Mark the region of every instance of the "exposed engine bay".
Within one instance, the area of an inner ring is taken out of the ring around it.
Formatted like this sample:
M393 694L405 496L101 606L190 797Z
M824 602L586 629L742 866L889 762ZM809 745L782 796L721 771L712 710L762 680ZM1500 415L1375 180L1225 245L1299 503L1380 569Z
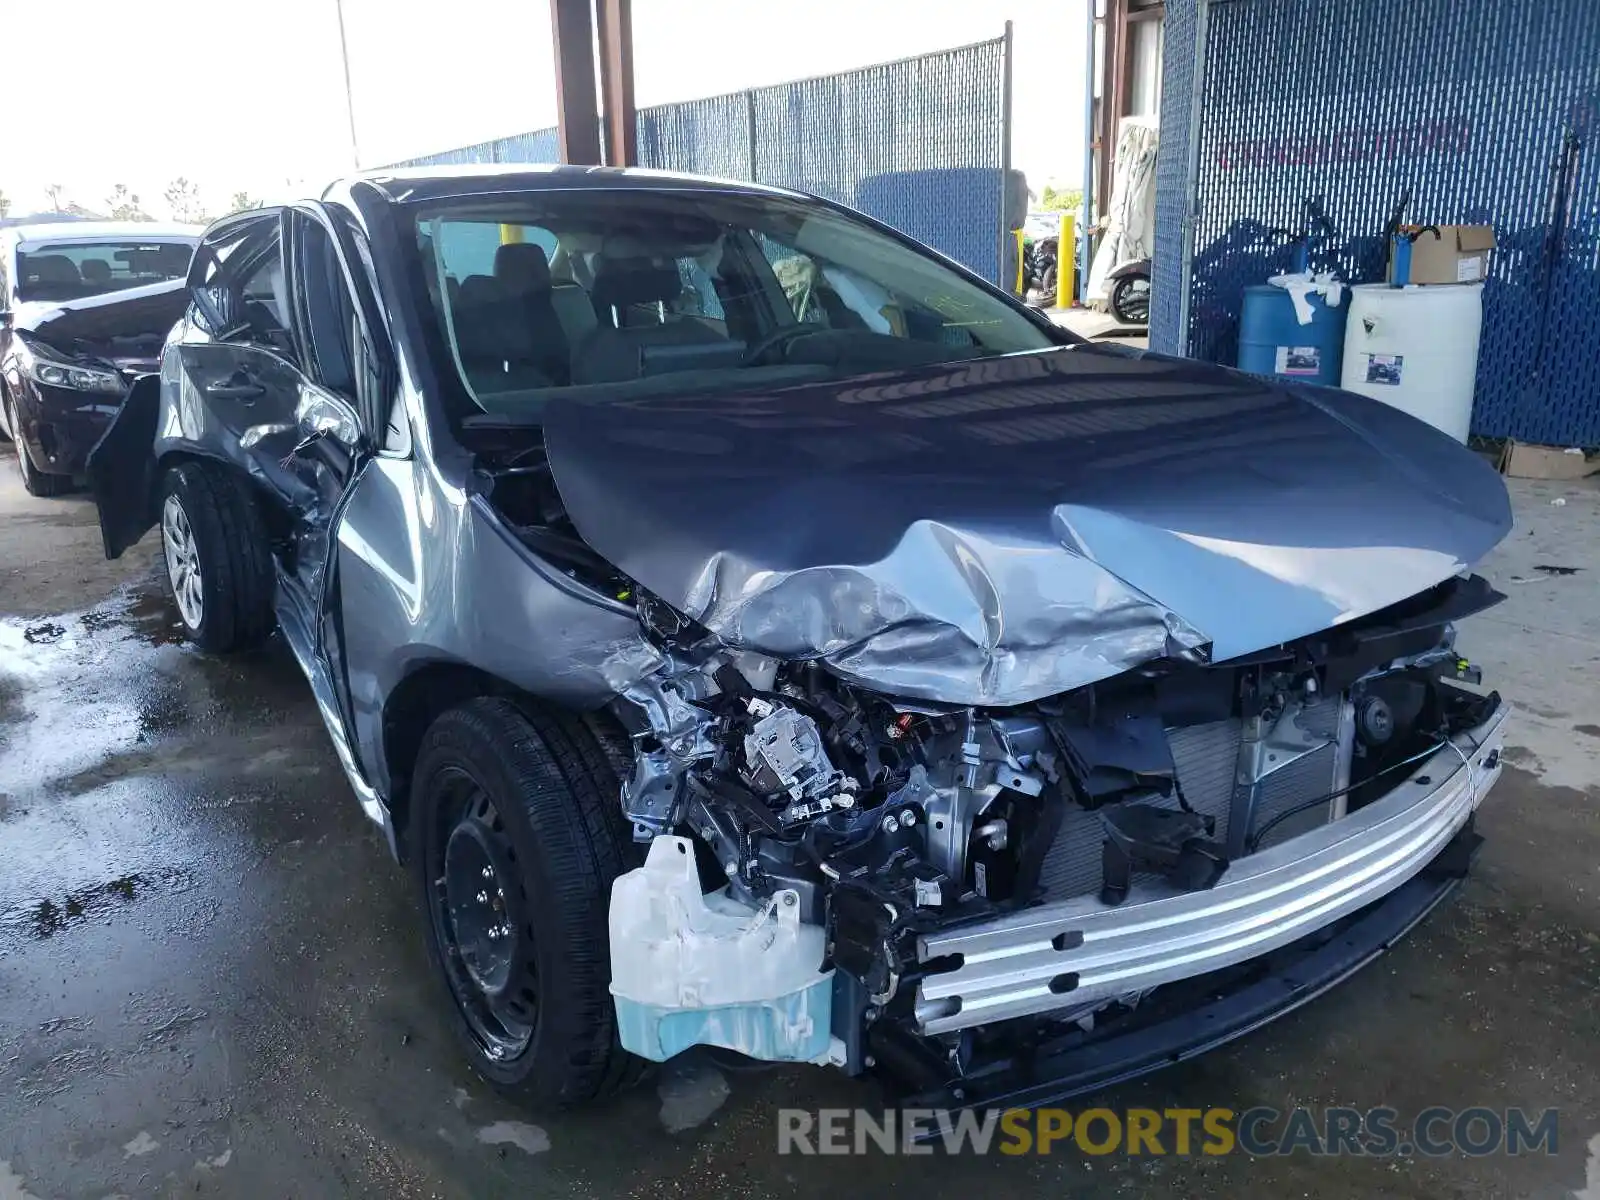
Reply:
M614 995L652 1035L629 1049L660 1059L698 1040L778 1059L829 1059L856 1072L870 1065L865 1030L892 1031L909 1058L958 1059L996 1032L958 1000L930 998L925 983L953 965L925 952L932 937L1066 900L1112 910L1153 885L1171 894L1205 893L1234 863L1359 810L1397 786L1399 774L1483 722L1500 704L1454 651L1453 621L1500 599L1480 577L1455 577L1407 601L1316 635L1217 665L1161 658L1103 681L1020 705L983 707L890 696L845 680L824 661L782 661L726 642L592 553L569 521L538 459L502 465L494 478L496 503L518 515L516 533L574 577L631 606L662 665L616 697L611 708L630 735L633 755L619 798L637 842L652 849L642 877L691 845L708 914L699 919L641 882L611 914L614 962L671 924L685 960L719 961L719 977L673 979L618 963ZM1052 1025L1081 1024L1140 1003L1143 989L1080 1001L1074 979L1062 974L1006 1030L1025 1039ZM774 978L773 947L822 961L783 965L788 978L832 979L825 1017L789 993L742 992L734 977ZM696 1009L719 1014L676 1042L662 1032L668 1019ZM756 933L782 916L826 933L816 942ZM785 1015L758 1037L747 1031L777 1010ZM731 940L747 947L748 961L727 953ZM621 980L641 978L636 997Z

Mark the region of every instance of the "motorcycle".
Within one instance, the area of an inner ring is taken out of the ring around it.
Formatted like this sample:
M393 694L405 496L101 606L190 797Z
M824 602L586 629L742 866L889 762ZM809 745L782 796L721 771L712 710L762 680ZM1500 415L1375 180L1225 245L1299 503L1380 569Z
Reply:
M1126 325L1147 326L1149 322L1149 297L1151 273L1151 259L1145 258L1121 264L1112 270L1107 277L1111 284L1109 307L1116 319Z
M1058 256L1058 237L1051 236L1031 240L1024 247L1024 295L1039 293L1046 303L1054 303L1057 288Z

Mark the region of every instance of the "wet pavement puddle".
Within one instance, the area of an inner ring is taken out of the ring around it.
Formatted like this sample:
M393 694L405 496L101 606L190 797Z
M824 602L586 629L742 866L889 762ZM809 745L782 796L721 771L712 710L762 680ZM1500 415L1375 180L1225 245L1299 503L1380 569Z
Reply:
M45 897L31 903L0 910L0 956L4 953L5 935L17 933L36 939L49 938L79 924L99 918L154 894L175 894L193 886L193 874L184 868L171 867L128 873L100 884L74 890L57 898Z

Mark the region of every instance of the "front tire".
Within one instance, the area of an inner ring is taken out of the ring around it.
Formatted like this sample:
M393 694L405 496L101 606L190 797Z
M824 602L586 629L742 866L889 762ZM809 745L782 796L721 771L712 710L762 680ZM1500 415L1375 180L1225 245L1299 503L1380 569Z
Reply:
M72 491L73 481L70 476L41 471L33 464L20 433L20 427L15 406L6 395L0 392L0 397L7 405L6 426L17 432L13 440L23 487L28 494L41 498L53 498Z
M252 497L222 468L199 462L183 462L168 470L163 479L159 520L167 587L188 638L207 651L225 653L257 646L272 631L274 576L268 538Z
M500 1089L537 1108L562 1108L596 1100L634 1083L646 1065L620 1047L610 986L608 911L612 882L638 859L618 804L618 776L601 743L581 720L538 709L524 710L506 698L482 697L442 714L424 736L413 776L409 842L414 880L423 901L427 948L451 1000L451 1023L476 1070Z

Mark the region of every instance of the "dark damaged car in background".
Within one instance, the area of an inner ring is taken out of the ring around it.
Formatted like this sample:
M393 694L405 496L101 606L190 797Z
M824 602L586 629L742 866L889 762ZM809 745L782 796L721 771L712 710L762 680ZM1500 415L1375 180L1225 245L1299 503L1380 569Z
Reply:
M590 1102L693 1044L877 1075L902 1103L1016 1105L1081 1092L1214 1046L1320 993L1389 946L1452 890L1472 859L1474 812L1498 777L1507 707L1455 650L1455 623L1501 598L1470 568L1509 531L1509 500L1495 472L1445 435L1372 399L1074 339L935 253L836 205L779 190L630 171L503 168L386 174L336 184L317 202L239 215L209 229L188 275L190 305L154 376L140 381L89 465L109 555L158 526L171 593L192 640L222 653L280 634L305 672L355 795L410 873L453 1027L482 1075L540 1105Z
M36 496L54 496L70 489L83 472L87 454L110 423L135 376L157 370L163 339L185 310L186 298L182 285L201 227L137 222L65 221L0 227L0 434L16 443L18 467L26 490Z

